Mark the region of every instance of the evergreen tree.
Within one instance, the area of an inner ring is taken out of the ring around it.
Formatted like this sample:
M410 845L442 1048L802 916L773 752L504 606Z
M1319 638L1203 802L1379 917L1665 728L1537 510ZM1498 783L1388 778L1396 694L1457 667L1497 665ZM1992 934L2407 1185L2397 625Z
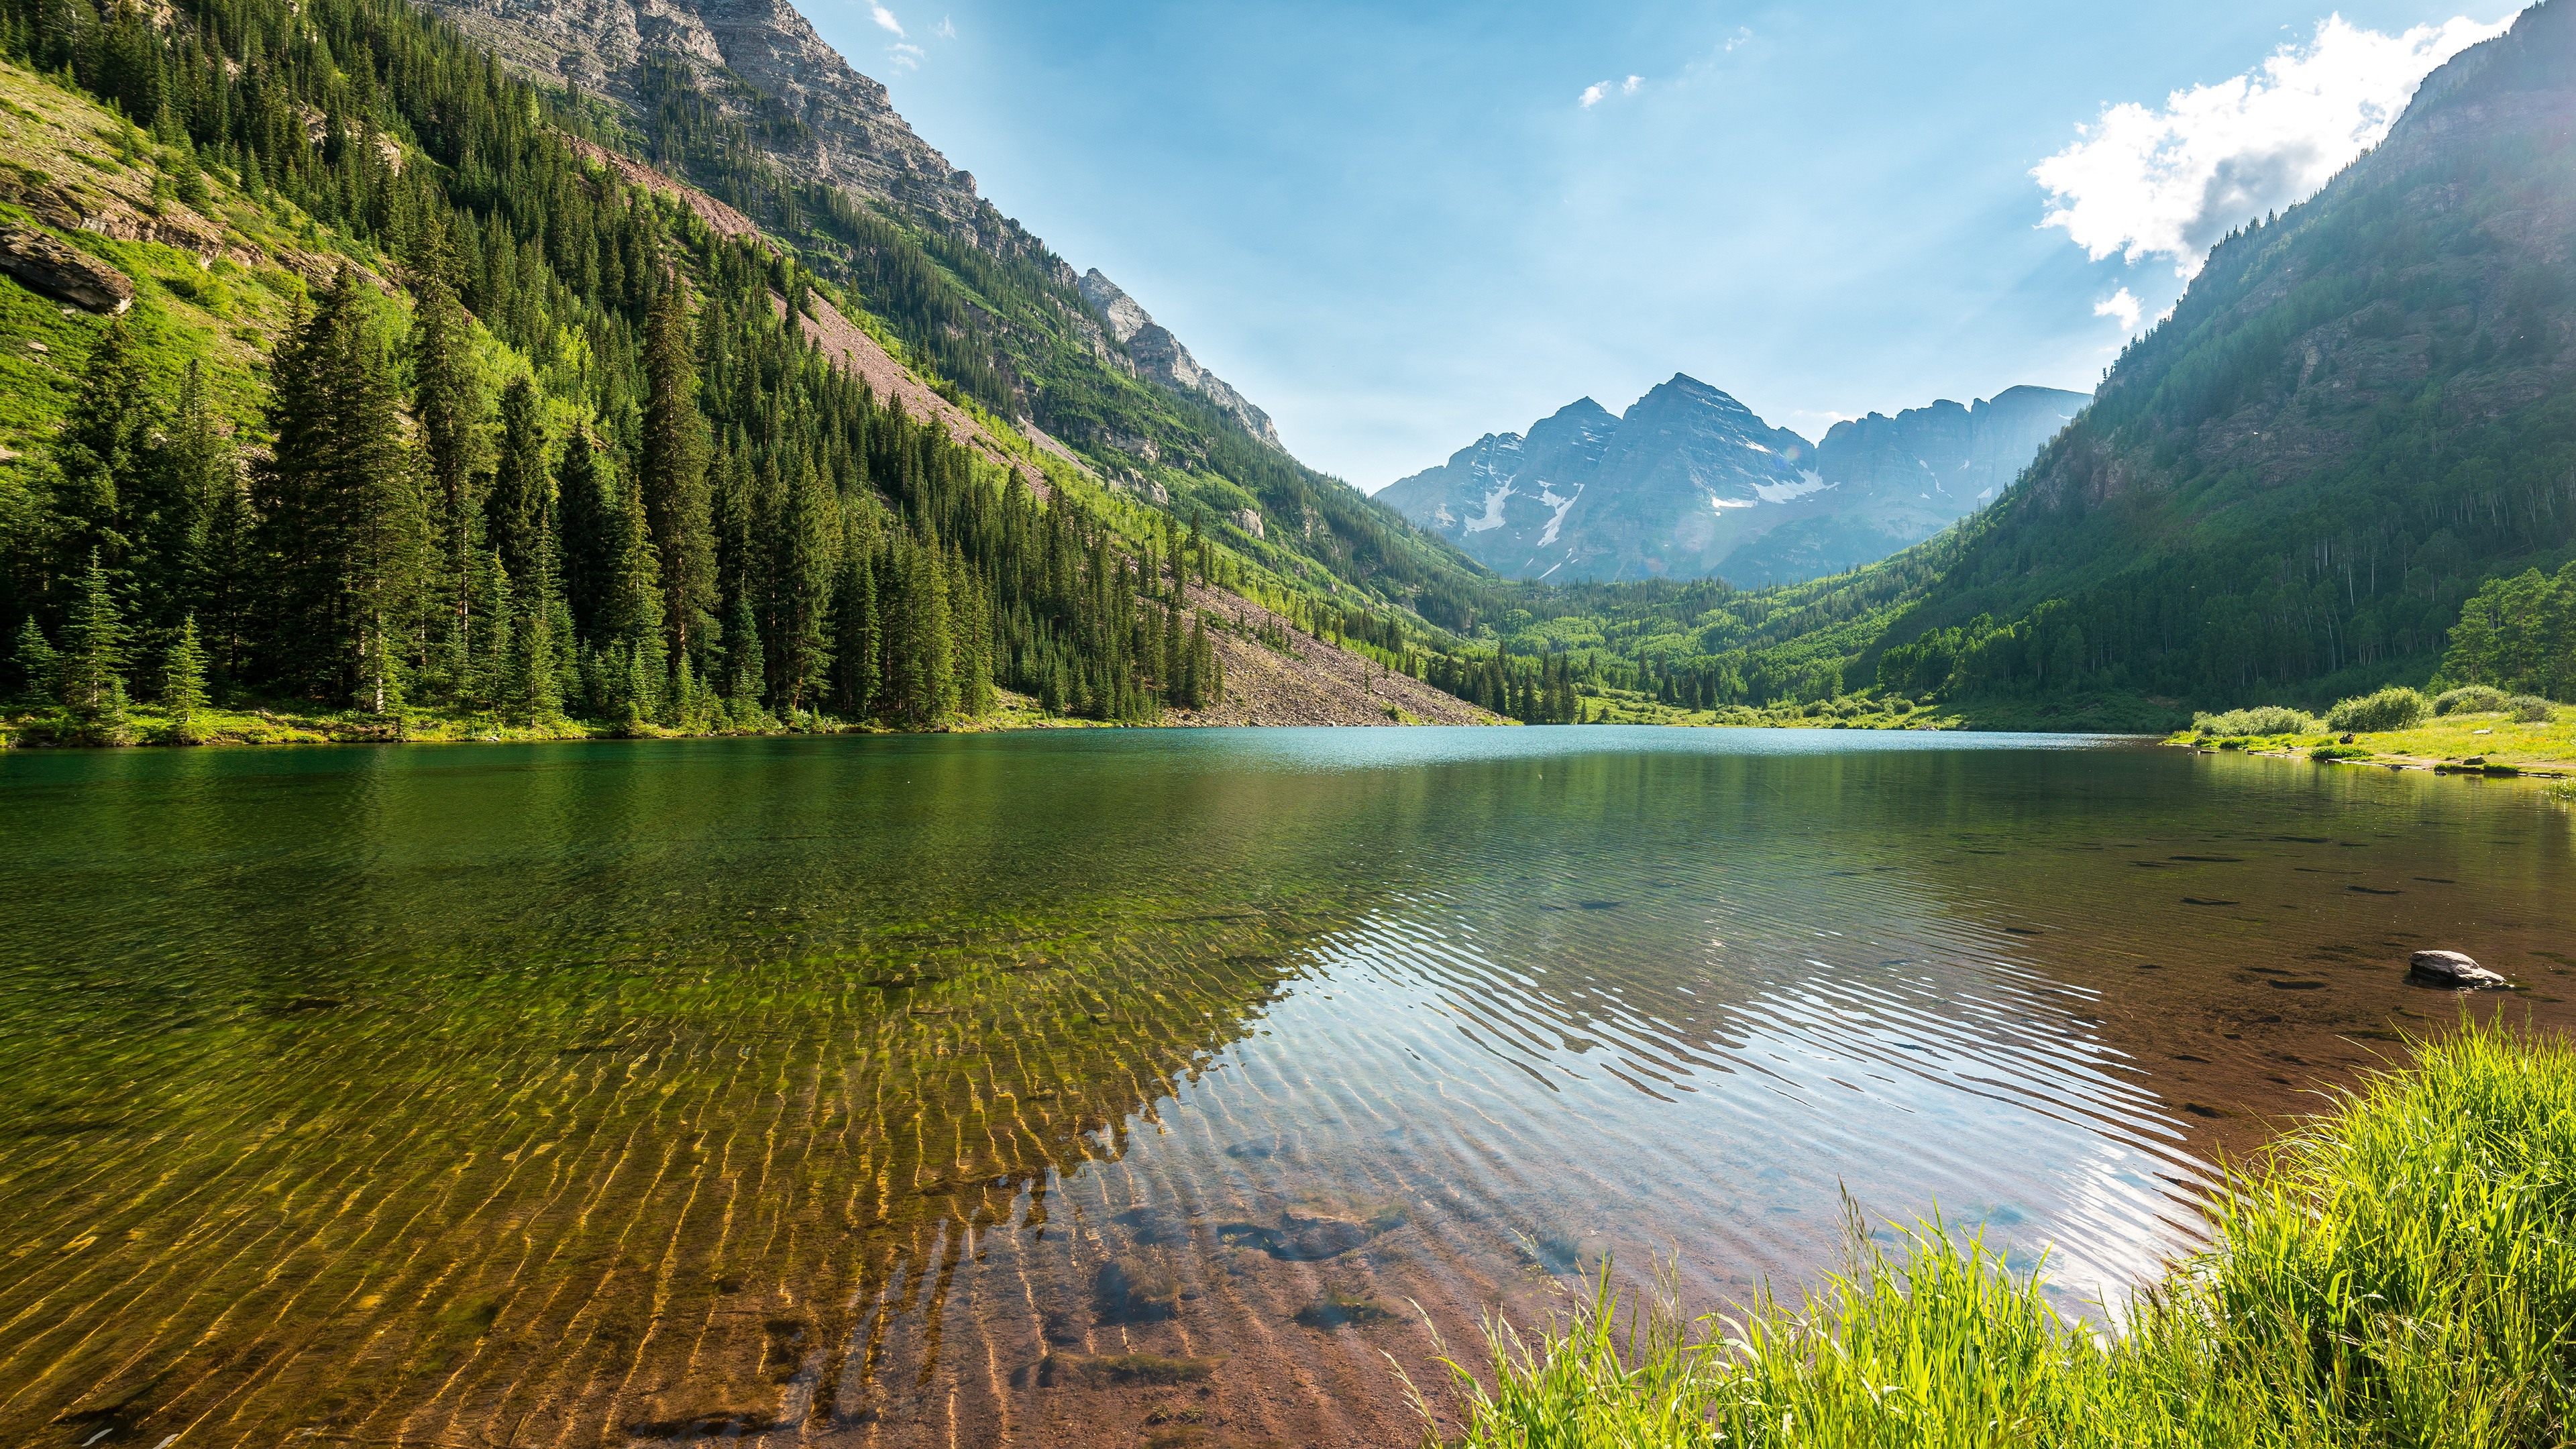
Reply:
M206 656L199 639L193 614L184 616L177 636L166 655L163 678L162 703L171 720L175 737L182 743L196 743L196 718L207 707Z
M168 416L168 433L151 466L141 470L129 507L135 552L132 569L139 624L154 640L168 641L184 616L194 611L215 580L209 540L228 492L237 491L237 469L208 397L201 363L192 359L183 375L175 407Z
M213 677L229 686L243 677L253 616L251 596L260 562L248 490L237 467L228 456L217 471L210 506L200 585L195 593L209 626L207 645Z
M276 358L269 418L275 442L270 459L255 475L262 561L269 575L261 594L267 616L261 642L270 676L315 698L346 699L371 712L389 713L401 707L404 670L400 653L418 597L426 516L417 476L403 447L391 369L356 280L345 267L312 311L302 310Z
M845 522L842 567L836 588L835 608L834 701L843 714L856 720L870 717L877 699L881 643L871 538L856 519Z
M723 631L723 645L728 674L725 702L729 716L736 725L754 727L762 717L761 703L764 690L763 650L748 594L739 596Z
M674 660L686 658L703 615L718 602L710 535L705 428L696 397L697 381L688 307L678 285L667 286L655 300L645 326L644 366L646 379L641 481L647 524L657 552L664 635Z
M96 742L110 742L120 736L125 720L126 692L124 677L129 635L104 566L94 556L83 576L71 614L60 666L63 702L81 724L84 735Z
M460 692L464 700L497 712L506 712L516 694L518 600L510 576L495 553L478 554L471 567L473 612L482 622L476 636L476 651L468 658Z
M13 650L13 661L20 698L30 704L59 704L61 700L61 658L47 640L33 615L23 616Z
M562 696L558 673L557 599L542 550L531 565L536 571L514 630L511 647L508 696L504 709L523 723L540 728L561 718Z
M440 622L445 669L451 691L464 688L463 675L476 655L474 562L483 541L478 479L485 451L481 434L485 406L470 354L469 319L444 277L434 269L417 280L410 343L414 387L413 405L436 545L437 596L445 601Z
M609 471L587 429L576 428L566 441L556 483L561 589L571 607L573 635L585 645L597 647L620 634L606 623L617 587L624 545L620 495L614 491Z
M153 438L163 423L160 411L125 318L117 317L102 329L82 372L78 390L54 444L49 529L54 541L53 576L68 586L94 561L120 577L125 573L133 545L131 507L146 475L156 467Z
M949 555L947 572L953 679L952 707L970 719L989 712L992 706L992 652L986 602L980 583L960 552Z
M774 684L780 705L790 712L809 707L829 675L832 644L830 635L841 530L839 504L819 473L810 464L801 469L776 532L780 547L776 570L775 627L779 670Z
M487 539L516 585L525 593L537 578L540 541L549 534L553 500L545 463L546 442L541 417L541 402L533 381L523 374L505 386L500 401L500 451L487 504Z

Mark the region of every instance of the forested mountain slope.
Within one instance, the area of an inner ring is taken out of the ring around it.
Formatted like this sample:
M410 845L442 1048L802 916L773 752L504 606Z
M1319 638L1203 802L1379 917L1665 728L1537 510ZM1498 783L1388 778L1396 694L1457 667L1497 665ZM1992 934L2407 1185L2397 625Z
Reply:
M846 285L945 387L1082 454L1090 467L1185 522L1195 519L1250 557L1329 594L1352 585L1351 604L1394 603L1449 627L1466 622L1480 575L1471 563L1340 481L1306 468L1280 449L1265 414L1200 367L1164 328L1121 328L1103 313L1117 289L1095 285L1096 306L1071 267L976 192L974 180L916 135L891 108L883 85L854 71L786 0L427 0L531 81L585 97L585 128L736 207L823 277Z
M872 386L858 351L890 366L901 341L851 328L820 277L732 214L566 134L587 124L507 75L479 47L419 10L382 0L201 0L156 14L56 0L0 2L0 383L0 624L9 638L0 684L37 736L126 739L128 698L152 699L181 738L210 695L356 712L393 737L431 710L538 728L569 713L645 731L873 721L916 727L983 713L1001 685L1061 713L1138 720L1172 708L1258 719L1261 703L1220 704L1223 658L1288 661L1258 670L1272 712L1473 717L1339 645L1308 594L1177 518L1102 489L958 398L933 409L918 383Z
M2419 681L2435 671L2462 603L2488 577L2562 560L2576 541L2576 111L2576 9L2557 0L2526 10L2508 34L2465 52L2429 77L2387 139L2303 205L2251 225L2218 245L2172 315L2123 353L2089 409L2044 451L2020 486L1968 526L1948 567L1847 670L1849 684L1957 697L2118 690L2196 701L2328 697L2392 678Z

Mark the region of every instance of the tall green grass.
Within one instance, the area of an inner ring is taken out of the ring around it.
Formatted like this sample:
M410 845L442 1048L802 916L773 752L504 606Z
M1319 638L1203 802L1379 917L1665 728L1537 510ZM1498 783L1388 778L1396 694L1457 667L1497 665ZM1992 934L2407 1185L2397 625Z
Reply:
M1763 1296L1734 1318L1683 1318L1669 1278L1623 1302L1604 1271L1572 1309L1534 1334L1491 1320L1481 1374L1449 1360L1466 1428L1448 1443L1484 1449L1602 1449L1606 1446L2423 1446L2565 1446L2576 1430L2576 1054L2553 1035L2475 1024L2419 1048L2413 1066L2376 1075L2228 1182L2211 1205L2212 1248L2178 1263L2109 1318L2116 1334L2060 1318L2033 1275L2014 1272L1985 1242L1928 1223L1883 1249L1856 1232L1853 1263L1794 1307Z

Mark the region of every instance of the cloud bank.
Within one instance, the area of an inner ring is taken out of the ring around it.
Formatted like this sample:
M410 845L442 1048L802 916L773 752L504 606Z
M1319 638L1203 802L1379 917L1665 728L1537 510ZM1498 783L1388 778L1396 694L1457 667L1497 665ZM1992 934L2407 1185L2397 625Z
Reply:
M2096 261L2119 253L2130 265L2155 256L2171 260L2182 278L2196 275L2209 248L2231 228L2309 197L2342 167L2385 135L2427 73L2466 47L2503 32L2511 18L2490 24L2459 17L2392 36L2352 26L2335 14L2320 23L2307 46L2284 45L2256 72L2170 94L2160 110L2133 102L2106 108L2094 125L2078 127L2080 141L2042 162L2031 173L2051 197L2042 225L2060 227ZM2123 316L2115 298L2096 315Z

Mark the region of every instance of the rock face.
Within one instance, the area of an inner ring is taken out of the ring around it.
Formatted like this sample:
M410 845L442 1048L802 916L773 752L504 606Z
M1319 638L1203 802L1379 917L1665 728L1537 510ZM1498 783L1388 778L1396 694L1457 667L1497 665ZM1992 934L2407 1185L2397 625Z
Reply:
M1952 402L1838 424L1821 447L1763 422L1730 395L1678 374L1617 417L1586 397L1519 434L1487 435L1441 466L1393 483L1377 497L1506 576L1557 580L1722 576L1741 584L1811 577L1873 561L1928 535L1998 494L2085 400L2082 394L2022 386L1968 408Z
M116 268L90 257L41 230L17 225L0 225L0 267L29 287L95 312L119 315L130 307L134 289L132 282Z
M972 175L951 165L895 112L883 85L856 72L787 0L432 0L432 9L495 48L504 62L543 83L570 86L620 103L640 117L648 101L647 61L675 62L685 82L723 109L751 122L769 154L794 176L843 185L902 211L936 217L950 230L998 250L1029 239L978 197ZM766 95L747 99L722 84L729 75Z
M1086 272L1078 283L1082 296L1100 314L1111 335L1126 347L1138 373L1182 391L1200 394L1241 424L1247 432L1276 448L1282 445L1270 417L1228 384L1199 365L1184 345L1096 267Z
M2425 950L2412 953L2409 965L2410 977L2441 985L2468 990L2507 989L2510 983L2499 974L2481 967L2474 959L2462 953L2446 950Z

